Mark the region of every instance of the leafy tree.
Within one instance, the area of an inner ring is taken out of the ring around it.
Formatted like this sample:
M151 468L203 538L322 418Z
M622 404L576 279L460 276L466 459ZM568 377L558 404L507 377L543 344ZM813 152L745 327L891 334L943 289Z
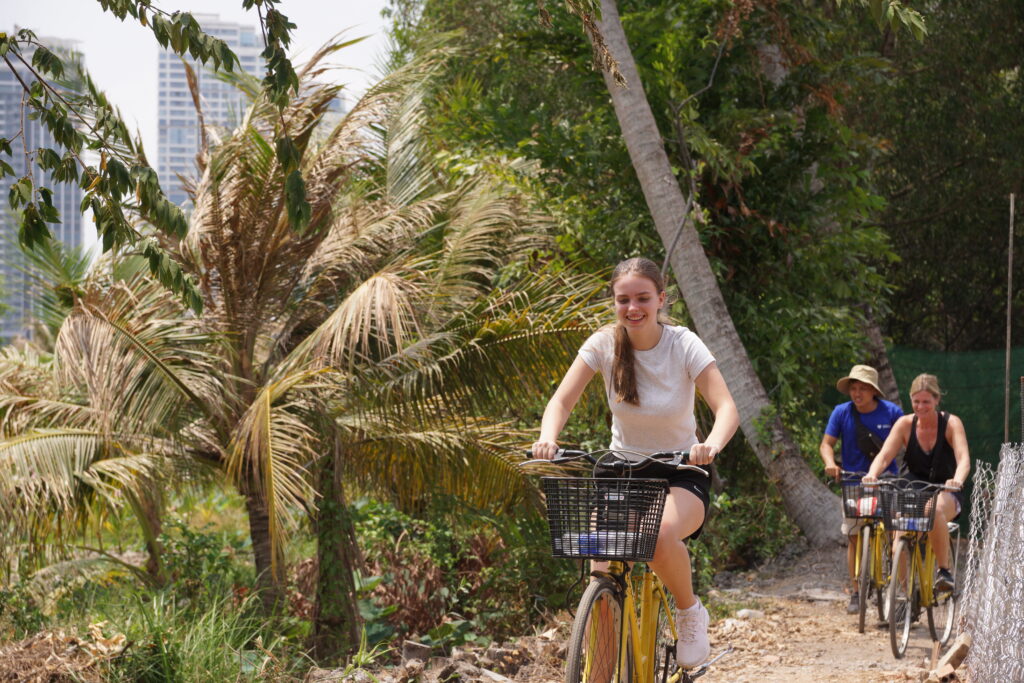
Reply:
M881 268L897 292L896 303L885 324L895 343L917 348L955 351L1000 348L1005 344L1008 195L1024 187L1024 166L1018 151L1024 144L1024 132L1019 121L1024 102L1024 88L1020 76L1024 46L1024 9L1017 1L987 0L982 3L949 2L924 4L929 21L929 37L923 42L903 41L892 35L880 36L867 26L840 44L846 49L872 50L887 67L875 77L858 82L848 102L849 119L883 140L873 176L887 202L877 221L890 235L900 261ZM1024 334L1020 294L1014 294L1014 340ZM1024 264L1017 258L1014 281L1024 278Z

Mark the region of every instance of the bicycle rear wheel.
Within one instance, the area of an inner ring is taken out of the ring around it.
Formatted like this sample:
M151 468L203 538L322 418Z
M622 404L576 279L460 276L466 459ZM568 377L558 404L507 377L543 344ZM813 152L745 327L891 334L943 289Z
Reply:
M623 620L623 606L621 593L617 585L607 577L591 580L580 601L570 635L567 653L566 683L631 683L631 667L627 656L624 670L620 671L620 648Z
M870 525L864 525L858 535L859 543L858 607L859 618L858 631L864 634L867 608L869 597L869 591L871 587L871 549L872 529Z
M906 538L902 538L897 542L889 584L888 599L888 617L891 646L894 655L898 660L904 656L908 642L913 616L914 606L912 602L915 590L915 573L911 559L911 547Z

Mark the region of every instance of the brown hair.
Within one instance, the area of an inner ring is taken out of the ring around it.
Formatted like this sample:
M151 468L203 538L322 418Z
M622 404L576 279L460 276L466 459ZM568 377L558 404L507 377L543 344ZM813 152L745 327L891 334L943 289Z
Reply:
M933 395L936 399L941 399L942 394L937 377L931 374L921 373L912 382L909 392L911 396L921 391L927 391Z
M614 333L614 358L612 368L612 386L618 401L639 405L634 350L624 326L616 323ZM614 285L620 279L628 275L635 275L649 279L654 285L659 296L664 290L664 281L660 270L654 262L645 258L637 257L621 261L613 271L610 282L610 288L614 296Z

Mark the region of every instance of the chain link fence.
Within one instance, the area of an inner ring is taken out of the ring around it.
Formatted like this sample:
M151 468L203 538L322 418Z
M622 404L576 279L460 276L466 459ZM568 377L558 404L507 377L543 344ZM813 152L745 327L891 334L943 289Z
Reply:
M997 470L984 461L976 461L972 476L973 484L966 556L962 574L963 578L958 631L970 633L972 643L966 662L967 673L972 681L1024 681L1024 504L1024 444L1003 444Z

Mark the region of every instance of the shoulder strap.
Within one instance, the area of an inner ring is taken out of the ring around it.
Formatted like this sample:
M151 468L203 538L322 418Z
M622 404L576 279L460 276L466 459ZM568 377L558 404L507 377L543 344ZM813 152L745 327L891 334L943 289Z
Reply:
M872 458L881 450L883 443L879 436L872 431L864 424L856 407L851 404L851 412L853 413L858 433L867 438L870 443L875 447L875 453L864 453Z

